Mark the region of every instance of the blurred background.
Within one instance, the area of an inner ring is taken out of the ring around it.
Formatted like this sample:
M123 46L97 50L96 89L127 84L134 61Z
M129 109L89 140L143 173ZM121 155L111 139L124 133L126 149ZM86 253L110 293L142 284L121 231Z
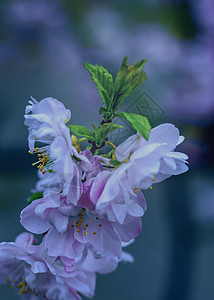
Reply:
M102 118L98 115L98 108L101 104L95 86L83 66L83 62L102 64L115 76L124 56L128 56L130 65L143 58L149 58L145 68L148 79L124 104L124 109L129 112L138 112L147 116L153 126L166 122L173 122L187 139L179 149L188 154L190 171L186 174L171 178L145 193L148 205L148 209L143 219L143 231L134 244L126 249L135 256L135 264L121 264L113 274L98 276L95 300L139 300L189 300L214 299L214 131L214 0L110 0L106 1L96 0L9 0L0 2L0 125L0 241L12 241L23 229L19 223L20 210L26 205L27 198L37 179L36 169L31 166L32 159L28 153L27 140L27 129L24 125L24 110L30 95L39 100L48 96L61 100L72 113L71 123L88 126L92 123L98 125ZM112 134L111 139L116 145L133 132L124 122L124 131ZM8 286L0 286L1 299L18 299Z

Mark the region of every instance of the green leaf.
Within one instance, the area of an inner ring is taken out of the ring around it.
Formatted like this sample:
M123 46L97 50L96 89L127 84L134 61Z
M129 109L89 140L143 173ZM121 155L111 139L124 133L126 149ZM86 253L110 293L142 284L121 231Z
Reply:
M95 139L92 131L85 127L86 126L74 125L67 125L71 131L75 134L79 136L82 136L88 139L89 140L90 140L94 141Z
M150 129L151 131L151 126L147 118L144 116L138 114L132 113L119 112L114 116L119 117L120 117L126 120L131 123L131 124L135 130L141 134L146 140L148 140Z
M98 92L107 110L114 96L114 83L112 75L101 65L101 66L89 64L87 63L83 63L83 64L88 71L90 72L92 80L94 81L97 86Z
M99 136L99 131L95 126L93 123L92 125L94 132L95 138L95 142L97 139L98 134Z
M113 166L117 167L122 164L121 162L117 160L111 159L110 162Z
M107 109L103 107L100 107L99 110L99 114L106 114L107 113Z
M30 197L29 204L30 204L35 200L43 198L43 193L41 192L37 192L33 193Z
M111 122L112 123L106 123L102 125L99 126L99 131L103 134L101 135L105 135L105 137L107 137L109 133L119 128L123 128L123 126L121 125L116 124Z
M92 123L92 126L94 130L96 141L97 146L101 146L110 132L119 128L123 128L123 126L117 124L111 123L106 123L102 125L99 125L98 130Z
M112 100L112 105L111 107L113 111L114 112L118 110L120 105L124 99L128 97L138 86L146 80L147 80L146 73L142 70L144 66L148 59L144 59L132 65L127 65L128 57L125 57L115 79L115 94L113 102Z

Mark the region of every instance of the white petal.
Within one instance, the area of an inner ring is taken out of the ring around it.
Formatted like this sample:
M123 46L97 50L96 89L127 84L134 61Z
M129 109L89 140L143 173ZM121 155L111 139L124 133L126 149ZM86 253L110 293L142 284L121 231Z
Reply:
M163 159L167 166L173 170L177 169L176 168L176 163L174 159L170 157L164 156Z
M179 139L176 146L180 144L184 141L185 137L183 136L179 136Z
M137 142L137 140L139 136L140 135L136 134L131 136L118 146L115 151L115 154L118 161L122 161L126 160L129 156L133 147Z
M179 139L179 131L173 124L165 123L167 124L162 124L152 129L149 136L149 143L167 143L169 151L174 150L174 149L176 146Z
M129 253L123 251L122 254L122 258L120 259L124 262L126 262L133 263L134 261L134 257Z

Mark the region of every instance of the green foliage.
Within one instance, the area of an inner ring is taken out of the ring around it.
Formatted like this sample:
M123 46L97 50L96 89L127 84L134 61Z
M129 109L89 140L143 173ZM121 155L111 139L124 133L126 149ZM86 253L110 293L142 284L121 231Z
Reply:
M114 100L112 103L111 107L114 113L116 111L120 108L122 102L142 83L146 80L147 80L146 73L142 70L144 66L148 59L144 59L132 65L127 65L128 57L125 57L117 74L115 81L115 91Z
M95 139L95 138L92 131L85 127L86 126L74 125L67 125L71 131L75 134L79 136L82 136L88 139L89 140L94 141Z
M92 123L92 126L94 130L96 142L97 146L101 146L110 132L119 128L123 128L123 126L112 123L106 123L102 125L100 125L97 129Z
M123 101L142 83L147 80L146 73L142 70L148 59L143 59L132 65L127 64L129 58L125 57L117 74L114 82L111 74L102 66L95 65L84 63L85 68L90 72L93 81L96 83L99 94L105 107L99 107L99 113L103 115L103 125L99 125L97 129L93 124L94 134L89 130L83 126L69 127L75 134L80 135L89 139L95 143L97 147L101 146L110 132L120 127L122 127L111 122L114 117L120 117L130 122L134 129L140 133L146 140L148 138L151 127L147 118L138 114L120 112L116 113L121 106Z
M107 108L101 107L99 109L99 114L106 114L108 112Z
M120 117L126 120L130 123L131 123L132 127L138 132L147 140L148 140L150 129L151 131L151 126L147 118L141 115L133 113L118 112L115 116L118 117Z
M103 103L107 109L112 101L112 100L114 96L114 84L112 75L102 66L94 65L86 63L84 63L85 68L90 72L92 80L94 81L97 86L98 91Z
M30 197L29 204L30 204L35 200L43 198L43 193L41 192L37 192L33 193Z
M114 113L121 107L121 103L143 82L147 79L146 74L142 69L147 61L147 59L144 59L132 65L127 64L128 59L129 58L125 57L119 70L116 77L115 83L111 74L102 66L95 65L84 63L85 68L90 72L93 81L96 83L99 94L102 100L105 107L99 107L99 113L104 115L105 122L114 119Z
M95 140L97 144L97 139L99 135L99 130L95 127L96 126L92 124L92 125L94 132Z
M114 167L117 167L121 165L122 163L119 161L115 159L111 159L110 162Z

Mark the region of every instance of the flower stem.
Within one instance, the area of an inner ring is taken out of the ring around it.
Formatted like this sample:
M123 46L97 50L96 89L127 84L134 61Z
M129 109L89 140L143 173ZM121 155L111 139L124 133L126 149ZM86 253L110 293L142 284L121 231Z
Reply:
M81 143L85 141L89 141L88 140L87 138L81 138L80 140L79 138L79 143Z
M116 146L112 143L110 141L106 141L105 144L110 146L111 148L115 150L116 148Z

